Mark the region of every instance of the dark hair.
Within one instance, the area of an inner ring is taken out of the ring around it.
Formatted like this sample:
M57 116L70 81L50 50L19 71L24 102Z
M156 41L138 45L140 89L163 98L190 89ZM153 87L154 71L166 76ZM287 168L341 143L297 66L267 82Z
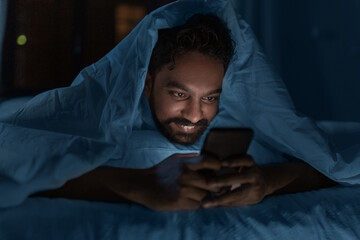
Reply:
M231 38L228 30L219 18L213 15L209 15L195 14L184 23L186 24L172 28L160 29L158 32L158 40L153 50L148 70L150 75L153 77L157 74L164 65L173 62L175 66L175 58L191 51L197 51L206 55L213 57L223 63L224 69L226 71L230 60L233 54L233 47Z

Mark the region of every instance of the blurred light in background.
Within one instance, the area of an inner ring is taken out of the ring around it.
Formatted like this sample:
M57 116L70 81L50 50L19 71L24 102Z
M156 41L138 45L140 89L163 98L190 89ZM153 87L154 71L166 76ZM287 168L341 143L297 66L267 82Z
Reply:
M24 35L19 35L17 38L17 45L22 46L26 44L27 42L27 37Z
M122 4L118 4L115 8L115 40L117 44L119 42L128 35L135 26L146 14L146 9L144 6L138 5Z

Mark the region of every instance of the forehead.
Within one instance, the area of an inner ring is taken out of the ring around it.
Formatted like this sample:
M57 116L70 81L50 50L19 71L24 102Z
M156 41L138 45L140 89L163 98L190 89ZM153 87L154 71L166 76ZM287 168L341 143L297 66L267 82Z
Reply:
M222 63L216 59L198 52L190 52L185 55L175 58L175 63L170 63L162 67L162 68L158 73L156 77L156 84L160 87L176 87L176 85L186 86L189 90L193 89L207 91L215 89L221 88L223 76L224 76L224 68Z

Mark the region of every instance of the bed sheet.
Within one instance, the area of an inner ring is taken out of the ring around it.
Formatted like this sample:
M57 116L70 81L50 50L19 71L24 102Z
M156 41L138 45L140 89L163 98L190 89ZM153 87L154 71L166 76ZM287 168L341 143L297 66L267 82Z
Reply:
M54 89L35 96L17 111L7 116L0 116L0 207L8 207L20 204L31 194L44 190L58 188L68 180L81 175L111 161L116 161L119 167L148 167L157 164L171 155L181 153L199 153L205 137L205 133L194 145L186 146L170 143L157 129L148 103L144 96L144 84L152 50L157 40L157 30L183 24L186 19L195 13L214 14L224 21L234 41L235 53L224 77L218 112L209 127L251 127L254 131L254 137L249 152L259 164L277 162L276 153L283 153L302 159L333 180L350 185L360 184L360 143L343 153L334 150L312 120L297 113L285 86L280 77L272 68L257 41L249 26L241 17L237 8L236 0L183 0L171 3L145 16L127 37L102 59L83 70L69 87Z
M269 197L263 200L260 204L246 207L203 209L186 212L156 212L134 204L124 204L93 202L80 200L33 198L26 200L22 205L0 210L0 239L4 240L17 239L86 239L125 239L130 240L147 239L151 240L166 239L220 239L241 239L252 240L256 239L277 240L332 239L337 240L360 239L360 193L360 187L349 187L339 186L331 188L301 193Z
M100 61L83 70L70 87L50 91L36 96L14 114L0 116L0 155L2 159L0 166L0 203L6 208L0 209L0 239L223 239L359 239L359 187L339 187L317 191L268 198L256 206L236 208L201 209L193 212L165 213L154 212L137 205L100 203L66 199L26 198L29 194L42 190L59 187L65 181L106 163L111 159L118 159L123 167L132 156L125 158L127 136L135 136L132 130L144 122L134 121L142 116L152 116L142 112L141 96L151 51L156 41L157 29L174 26L182 23L186 15L198 12L215 14L222 18L232 30L237 49L242 54L234 58L224 79L224 93L214 126L234 126L250 124L258 134L259 143L273 145L277 150L305 160L319 170L336 180L350 184L360 184L360 135L353 135L350 142L341 146L337 144L337 152L328 146L327 138L322 135L312 120L297 115L289 96L280 78L273 72L248 26L233 8L235 1L198 1L178 1L150 14L141 21L129 36ZM158 161L165 159L154 155L152 147L147 153ZM165 147L174 153L180 151L176 146ZM134 147L151 143L143 141ZM350 127L350 136L355 128ZM158 141L158 146L162 146L163 142ZM166 154L162 149L159 153Z
M18 206L0 209L0 240L15 239L129 239L251 239L313 239L360 239L360 186L347 187L341 186L332 188L309 192L269 197L257 205L245 207L231 208L201 209L189 212L156 212L135 204L118 204L65 199L30 198ZM317 124L326 134L338 151L345 152L360 143L360 123L350 122L318 122Z

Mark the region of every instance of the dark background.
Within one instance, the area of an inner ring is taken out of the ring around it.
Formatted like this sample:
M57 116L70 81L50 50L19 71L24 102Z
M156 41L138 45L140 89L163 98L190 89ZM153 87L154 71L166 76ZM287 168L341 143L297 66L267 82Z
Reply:
M298 110L313 118L318 119L353 121L360 121L360 25L360 1L356 0L269 0L237 0L239 11L252 27L265 51L286 84Z
M299 111L315 119L360 121L360 113L358 105L360 101L360 32L360 0L236 0L238 10L252 27L274 67L282 76ZM5 34L2 51L2 66L0 82L0 96L5 98L36 94L47 89L69 85L81 69L101 58L129 33L145 14L170 1L124 0L8 0ZM22 34L27 36L26 45L17 45L17 37Z

